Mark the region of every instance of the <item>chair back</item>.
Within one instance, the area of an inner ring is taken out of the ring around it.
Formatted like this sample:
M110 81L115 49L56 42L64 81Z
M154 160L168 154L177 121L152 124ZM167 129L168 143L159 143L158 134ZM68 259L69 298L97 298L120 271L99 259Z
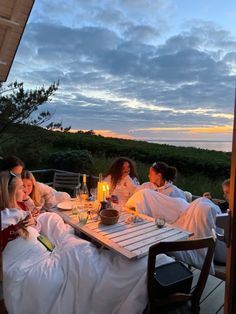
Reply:
M55 171L53 179L53 188L61 190L60 189L72 190L73 196L77 196L75 194L76 185L77 187L80 183L81 174L80 173L64 172Z
M149 250L148 260L147 277L147 283L149 302L149 308L153 313L156 309L167 305L171 303L182 302L186 301L191 300L192 308L193 313L198 313L200 307L199 305L201 296L205 286L208 276L214 252L215 244L213 237L207 238L182 241L166 242L162 242L152 245ZM164 253L168 253L176 251L182 251L202 249L202 248L206 248L207 250L205 258L198 281L194 289L189 293L179 293L177 292L162 298L158 298L155 292L155 288L156 286L154 274L155 273L156 257L159 254Z

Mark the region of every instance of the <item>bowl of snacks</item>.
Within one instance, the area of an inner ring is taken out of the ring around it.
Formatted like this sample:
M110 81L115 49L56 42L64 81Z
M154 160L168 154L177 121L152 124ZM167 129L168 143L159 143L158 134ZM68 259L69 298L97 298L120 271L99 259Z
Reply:
M119 211L118 211L114 209L103 209L102 211L101 209L100 216L102 224L108 225L112 225L117 223L119 218Z

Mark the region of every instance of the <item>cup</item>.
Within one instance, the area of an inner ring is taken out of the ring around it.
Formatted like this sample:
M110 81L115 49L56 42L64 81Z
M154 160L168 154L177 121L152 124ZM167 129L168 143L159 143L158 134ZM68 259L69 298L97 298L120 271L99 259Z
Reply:
M76 204L73 204L72 207L72 216L77 216L78 214L78 209Z
M81 224L81 226L86 224L88 219L88 214L87 210L86 210L82 209L84 210L79 210L78 213L78 222L80 226Z
M163 228L165 225L165 218L161 217L157 217L155 220L156 226L159 228Z
M90 194L91 200L95 201L97 198L97 188L91 188L90 190Z

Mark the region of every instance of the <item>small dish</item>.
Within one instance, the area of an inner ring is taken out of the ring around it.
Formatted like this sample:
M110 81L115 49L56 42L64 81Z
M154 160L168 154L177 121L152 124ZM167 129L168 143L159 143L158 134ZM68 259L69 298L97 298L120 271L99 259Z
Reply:
M63 201L65 202L61 202L57 204L57 208L61 210L67 211L72 210L73 206L74 208L75 202L71 201Z

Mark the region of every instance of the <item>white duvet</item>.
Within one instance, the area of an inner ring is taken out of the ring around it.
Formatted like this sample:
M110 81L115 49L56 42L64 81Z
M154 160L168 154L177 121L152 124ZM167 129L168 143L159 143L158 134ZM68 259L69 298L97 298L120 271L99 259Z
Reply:
M131 261L121 256L106 250L99 251L93 244L74 236L70 227L64 223L58 215L50 213L44 213L37 219L42 232L57 246L51 254L37 239L38 233L36 229L29 227L30 238L26 240L19 238L8 243L3 252L3 290L6 306L9 314L75 314L108 314L117 313L124 314L141 313L147 304L146 276L147 258ZM2 220L4 228L15 221L15 223L25 215L21 210L6 210L2 211ZM172 260L164 255L159 255L157 261L159 265Z
M201 197L189 204L188 202L183 199L170 197L152 190L147 189L136 192L125 205L130 208L135 208L138 212L143 213L155 218L158 217L164 217L166 221L174 226L187 230L193 233L193 238L202 238L212 236L214 237L216 228L215 221L216 215L221 213L220 208L207 198ZM205 255L205 250L200 250L196 251L189 251L185 253L178 254L184 261L196 266L196 267L201 268ZM217 241L217 250L219 245L224 259L225 257L225 244ZM214 273L214 269L212 264L211 273Z

